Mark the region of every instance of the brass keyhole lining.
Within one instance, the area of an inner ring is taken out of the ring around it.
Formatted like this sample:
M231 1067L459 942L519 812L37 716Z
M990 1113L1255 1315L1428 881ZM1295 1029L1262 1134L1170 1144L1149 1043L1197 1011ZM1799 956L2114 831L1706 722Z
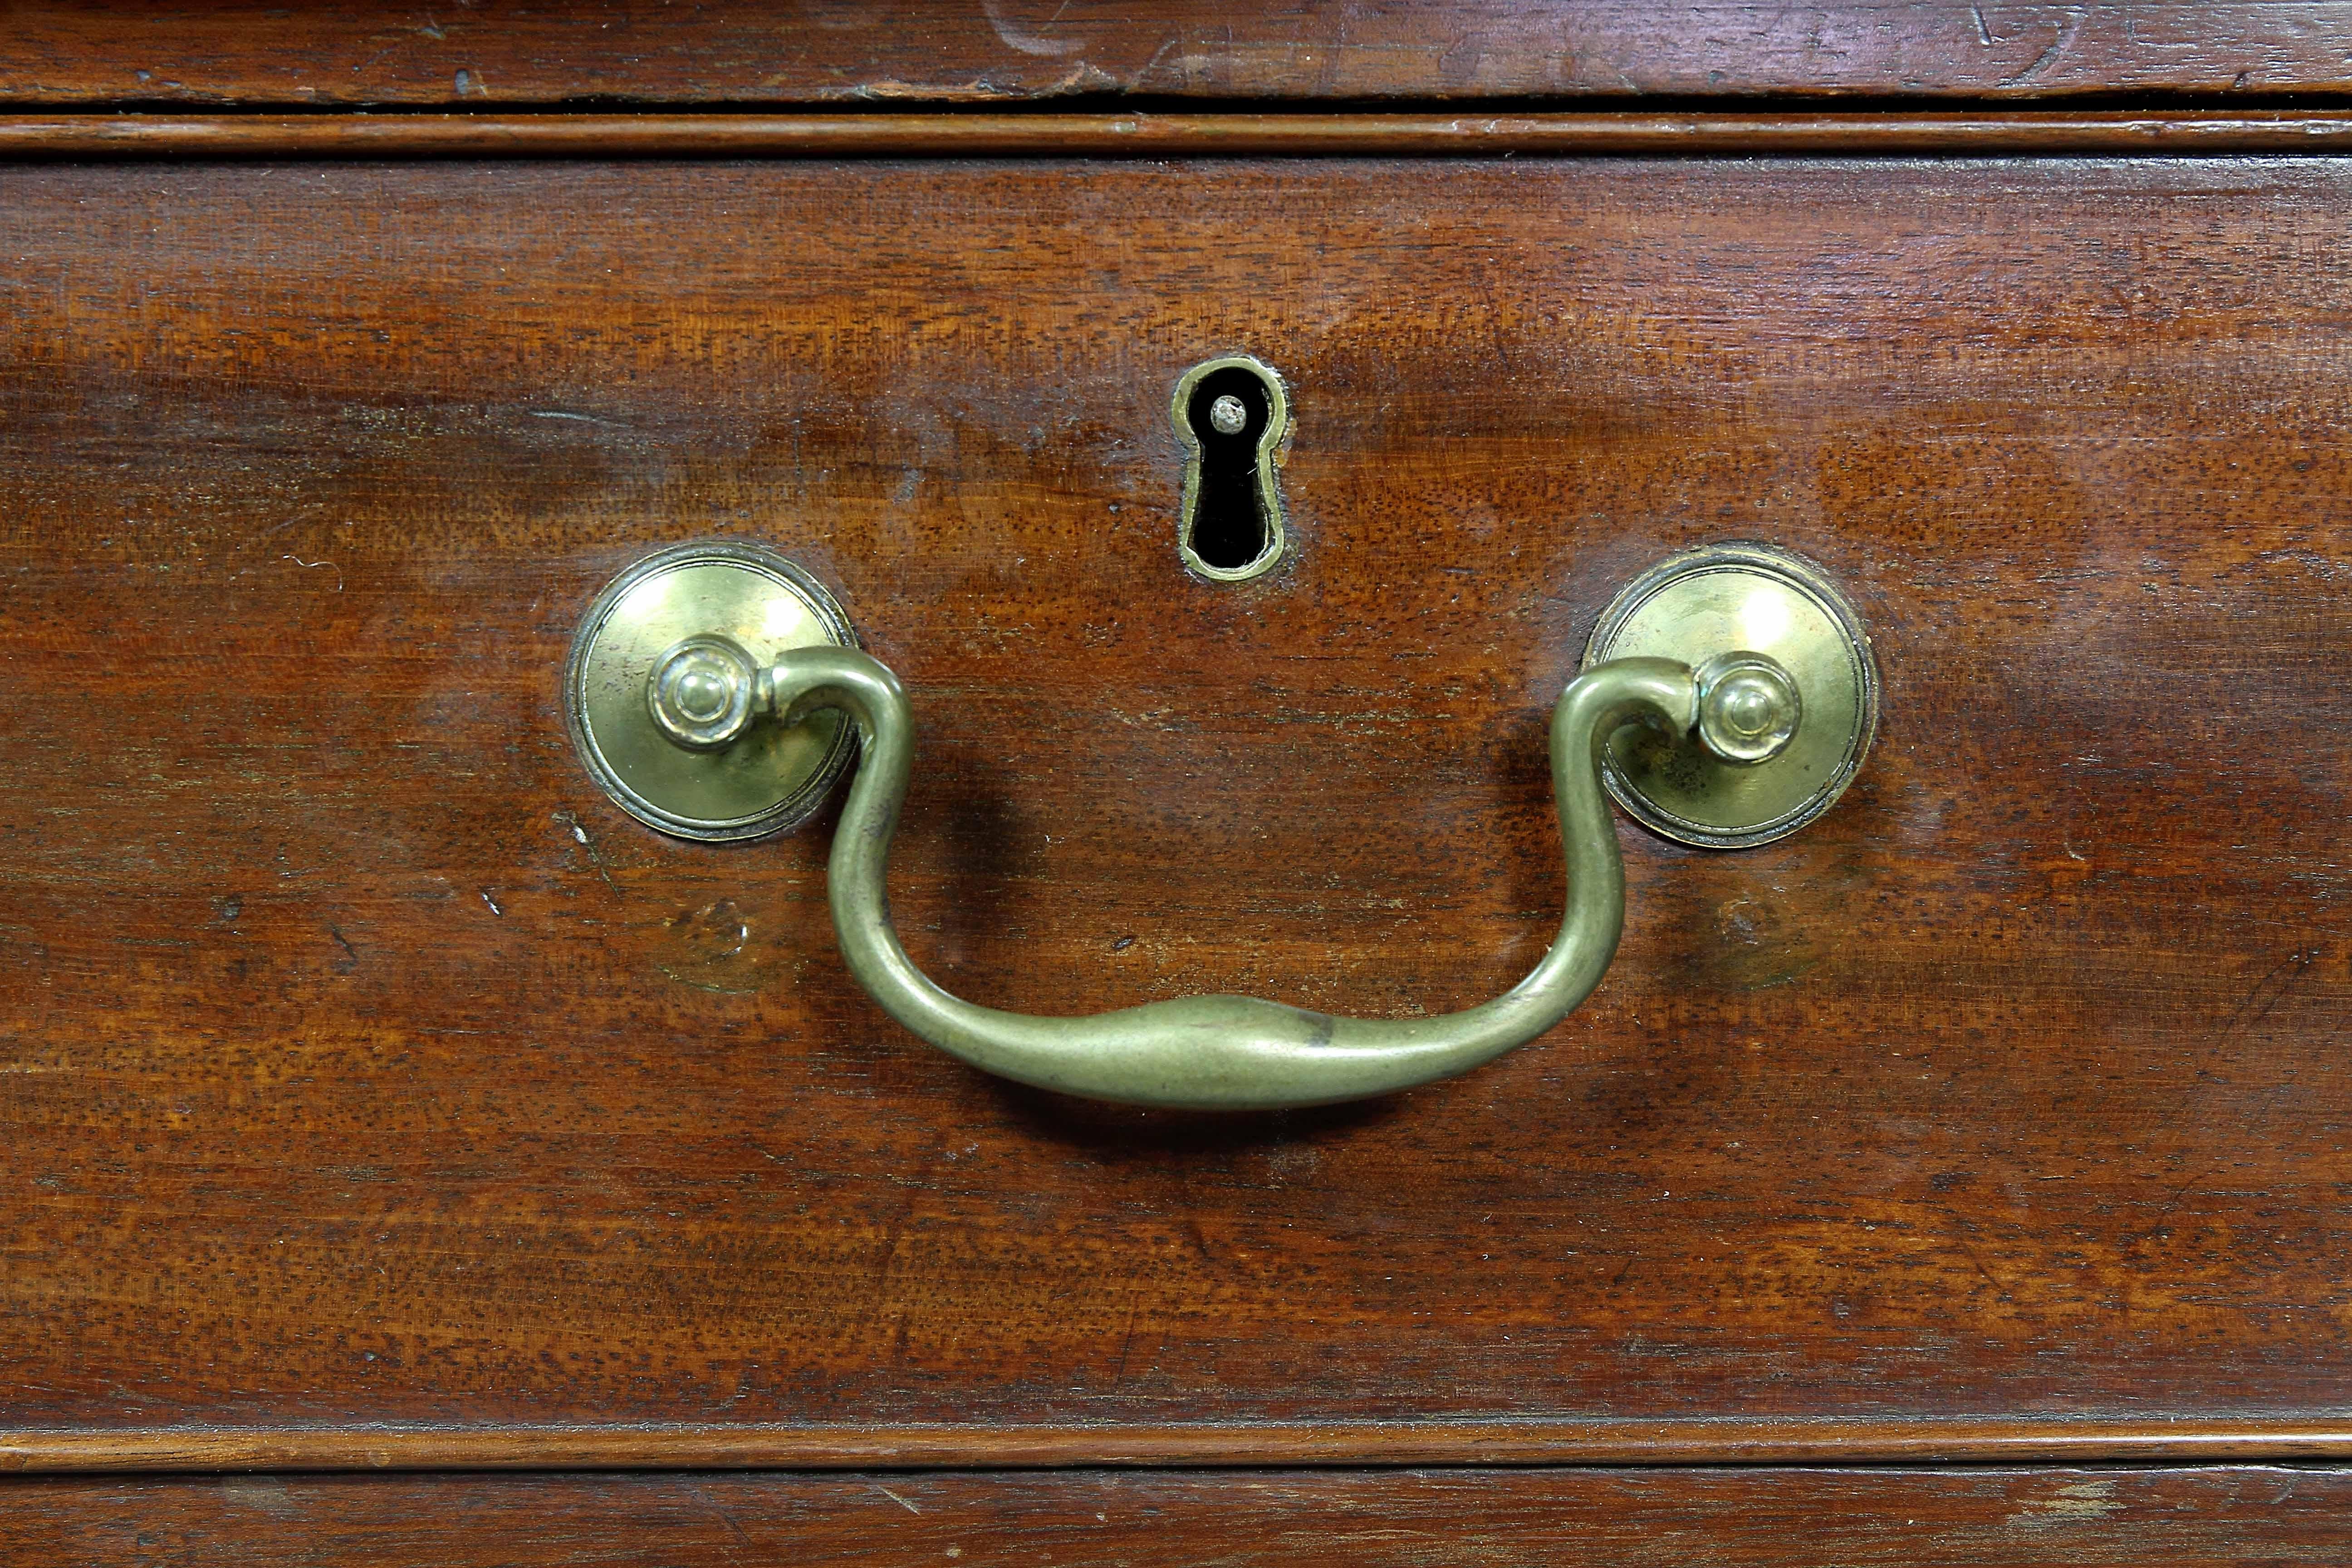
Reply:
M1187 570L1213 582L1241 582L1261 575L1278 563L1285 547L1284 516L1276 471L1276 456L1287 433L1288 405L1279 377L1271 367L1252 356L1234 353L1205 361L1187 371L1176 384L1171 416L1189 454L1180 515L1179 552Z

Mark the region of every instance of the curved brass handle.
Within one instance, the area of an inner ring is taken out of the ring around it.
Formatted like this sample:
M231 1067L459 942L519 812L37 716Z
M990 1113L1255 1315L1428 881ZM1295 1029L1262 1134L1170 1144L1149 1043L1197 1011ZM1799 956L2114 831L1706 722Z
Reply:
M1822 572L1790 552L1754 542L1706 546L1670 556L1624 586L1597 623L1581 673L1553 711L1549 747L1568 882L1560 932L1533 973L1496 1000L1448 1016L1391 1020L1341 1018L1251 998L1213 994L1066 1019L981 1008L949 994L922 973L902 948L887 913L887 856L912 764L908 699L889 669L858 651L847 616L816 579L784 556L737 541L705 541L658 551L615 576L584 615L565 670L566 714L587 771L621 807L659 831L712 842L753 838L804 820L862 750L829 863L829 905L850 972L893 1019L981 1069L1065 1093L1152 1106L1234 1110L1307 1106L1376 1096L1464 1072L1546 1032L1591 993L1612 957L1623 922L1623 877L1604 788L1655 832L1726 849L1767 842L1798 830L1827 810L1856 773L1876 725L1876 667L1858 616Z
M1600 783L1601 750L1622 725L1646 719L1683 736L1698 724L1700 679L1688 666L1658 658L1625 658L1591 667L1568 687L1553 711L1549 750L1567 869L1568 902L1559 934L1535 970L1500 998L1452 1015L1390 1020L1337 1017L1255 998L1207 994L1077 1017L1039 1017L977 1006L946 993L909 960L890 921L885 881L887 852L910 773L913 729L907 697L894 674L877 659L843 647L790 650L758 675L756 708L793 723L824 708L845 710L860 731L864 748L829 857L828 899L849 971L889 1016L922 1038L979 1068L1034 1086L1093 1099L1175 1109L1258 1110L1310 1106L1372 1097L1463 1073L1541 1035L1566 1016L1596 985L1616 950L1623 921L1623 878L1614 827Z

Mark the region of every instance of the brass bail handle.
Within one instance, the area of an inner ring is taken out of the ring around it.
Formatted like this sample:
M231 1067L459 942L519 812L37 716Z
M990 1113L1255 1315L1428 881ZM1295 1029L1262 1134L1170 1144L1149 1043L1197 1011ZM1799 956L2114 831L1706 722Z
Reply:
M683 639L657 659L646 690L647 708L665 736L677 745L698 751L721 751L740 739L755 721L770 718L794 724L816 708L839 707L856 715L854 702L798 700L823 650L788 651L773 667L761 668L748 650L723 635L705 634ZM1671 732L1675 716L1687 711L1692 731L1711 753L1728 764L1746 766L1768 762L1783 752L1794 738L1801 717L1801 696L1790 672L1766 655L1738 650L1715 658L1695 671L1679 666L1694 689L1691 700L1672 709L1644 708L1630 713L1626 721L1647 722ZM881 662L863 655L850 656L870 677L897 679ZM1579 679L1598 678L1598 668Z
M1497 999L1450 1015L1394 1019L1340 1017L1246 996L1202 995L1074 1017L1043 1017L977 1006L943 991L909 959L891 922L885 889L888 849L911 771L913 726L907 694L888 667L834 637L760 652L729 630L697 629L652 650L625 615L610 658L599 658L613 616L591 615L572 659L575 731L593 766L640 754L635 723L677 757L701 756L712 767L772 754L760 742L838 715L856 735L855 773L828 860L828 905L849 972L885 1012L914 1034L976 1068L1034 1086L1097 1100L1169 1108L1243 1110L1302 1107L1375 1097L1465 1072L1551 1029L1593 990L1612 960L1623 925L1623 871L1604 788L1663 831L1700 843L1749 844L1793 831L1826 809L1857 768L1874 724L1875 677L1859 626L1827 614L1828 637L1792 607L1797 599L1845 615L1843 604L1807 598L1819 584L1804 576L1755 573L1757 546L1728 579L1678 558L1632 584L1601 621L1585 668L1555 703L1549 745L1568 889L1559 933L1531 973ZM1644 650L1600 658L1607 641L1642 645L1664 620L1718 645L1694 663ZM704 837L660 802L630 798L628 777L681 789L656 757L607 790L649 824ZM1778 647L1721 647L1744 626L1767 631ZM789 778L774 793L801 799L807 780ZM612 683L641 679L633 706ZM579 718L601 692L605 718Z

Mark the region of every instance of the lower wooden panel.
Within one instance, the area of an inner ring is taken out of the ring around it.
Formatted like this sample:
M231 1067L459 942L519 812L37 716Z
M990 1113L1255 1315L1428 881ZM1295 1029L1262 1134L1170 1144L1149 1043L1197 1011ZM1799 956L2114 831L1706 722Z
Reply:
M44 1563L173 1563L706 1564L753 1563L1115 1563L1342 1562L1354 1564L1687 1563L2113 1564L2340 1563L2352 1548L2352 1470L2242 1467L2191 1469L1885 1470L1662 1469L1185 1472L1063 1472L434 1477L366 1476L16 1479L0 1486L0 1562Z

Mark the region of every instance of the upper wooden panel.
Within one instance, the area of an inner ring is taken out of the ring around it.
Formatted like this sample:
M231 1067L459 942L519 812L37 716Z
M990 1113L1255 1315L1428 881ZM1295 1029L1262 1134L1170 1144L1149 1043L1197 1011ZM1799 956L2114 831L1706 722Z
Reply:
M308 1428L373 1457L384 1426L969 1425L974 1453L1042 1426L1115 1447L1118 1427L1202 1427L1235 1458L1258 1452L1247 1423L1450 1419L1465 1457L1522 1423L1851 1416L2270 1419L2339 1406L2352 1348L2346 648L2352 631L2352 163L2137 161L103 165L0 170L0 1422L13 1428ZM1097 1110L979 1078L893 1028L843 974L823 903L825 829L729 849L663 841L602 802L570 752L556 698L568 635L601 582L646 549L709 533L770 541L822 573L913 691L921 735L894 891L917 957L974 1000L1049 1014L1216 990L1376 1015L1466 1005L1518 979L1549 939L1561 898L1542 725L1599 609L1625 578L1676 547L1764 537L1824 562L1872 620L1887 689L1879 748L1840 809L1793 840L1744 855L1685 851L1628 829L1629 933L1596 997L1553 1036L1462 1080L1356 1109L1223 1121ZM1292 561L1241 589L1187 579L1172 538L1182 462L1167 398L1188 363L1240 347L1276 365L1293 390Z
M2344 0L2037 5L1845 0L1796 6L1741 0L1477 0L1450 5L1255 0L1208 7L1166 0L968 0L869 5L834 0L733 5L483 4L396 11L374 7L37 0L9 6L0 48L0 103L500 104L603 101L762 104L1046 100L1081 93L1304 100L1811 94L2032 99L2090 93L2278 94L2340 91L2352 84L2352 5Z

